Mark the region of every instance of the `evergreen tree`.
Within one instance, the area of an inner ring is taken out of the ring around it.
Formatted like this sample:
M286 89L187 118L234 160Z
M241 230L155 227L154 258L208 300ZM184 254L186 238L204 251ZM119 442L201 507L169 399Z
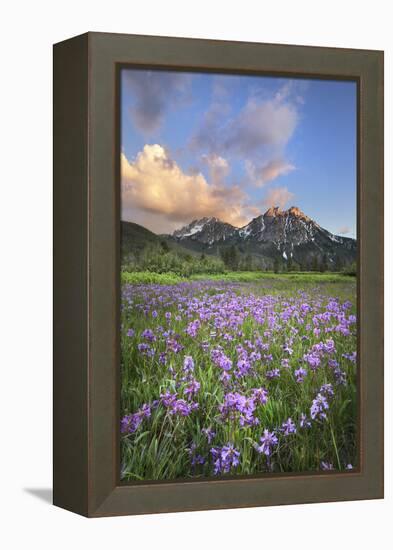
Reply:
M240 257L239 252L235 245L232 245L228 250L228 254L227 258L228 266L231 270L235 271L238 270L239 266Z
M239 269L240 259L240 255L238 250L234 244L228 248L220 248L220 254L221 258L227 268L234 271Z
M324 272L327 271L328 267L328 259L326 254L324 254L323 257L322 261L320 265L320 272Z
M225 249L220 247L218 250L220 256L222 261L223 261L226 267L227 264L227 250Z
M248 253L245 258L244 263L244 270L247 271L251 271L253 270L253 266L252 257L250 253Z

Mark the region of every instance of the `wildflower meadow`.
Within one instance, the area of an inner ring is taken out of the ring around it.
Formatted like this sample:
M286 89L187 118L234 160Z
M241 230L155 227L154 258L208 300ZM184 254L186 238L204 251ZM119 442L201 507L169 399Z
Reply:
M271 475L288 472L346 471L357 467L357 362L356 281L343 277L272 276L263 278L245 277L237 281L228 277L180 281L175 279L167 284L122 281L121 307L121 477L124 482L267 474Z

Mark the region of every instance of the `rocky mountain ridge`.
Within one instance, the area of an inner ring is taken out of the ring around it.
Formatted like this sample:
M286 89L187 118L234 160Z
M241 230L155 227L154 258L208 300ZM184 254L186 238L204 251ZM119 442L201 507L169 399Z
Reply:
M258 257L261 267L270 267L273 262L278 260L285 263L293 262L306 267L313 262L324 262L331 268L338 267L354 262L357 254L357 245L355 239L335 235L325 229L295 206L283 210L276 206L272 206L263 214L253 219L245 227L237 228L214 217L206 217L196 220L176 231L167 238L191 250L218 255L220 249L235 245L241 254L248 254L254 257Z

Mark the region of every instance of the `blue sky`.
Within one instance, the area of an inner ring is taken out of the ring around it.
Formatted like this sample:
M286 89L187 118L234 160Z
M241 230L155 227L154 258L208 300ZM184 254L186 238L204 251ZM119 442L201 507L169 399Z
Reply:
M354 82L250 76L123 69L121 77L121 140L122 218L141 224L158 233L170 232L199 217L214 215L237 226L243 225L272 206L289 207L294 205L333 233L356 237L356 86Z

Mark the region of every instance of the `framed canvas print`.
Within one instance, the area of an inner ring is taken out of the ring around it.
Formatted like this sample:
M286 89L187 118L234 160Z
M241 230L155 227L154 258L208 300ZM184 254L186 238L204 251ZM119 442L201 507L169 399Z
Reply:
M90 33L59 43L54 46L54 504L89 517L377 498L383 497L383 52L371 51Z

